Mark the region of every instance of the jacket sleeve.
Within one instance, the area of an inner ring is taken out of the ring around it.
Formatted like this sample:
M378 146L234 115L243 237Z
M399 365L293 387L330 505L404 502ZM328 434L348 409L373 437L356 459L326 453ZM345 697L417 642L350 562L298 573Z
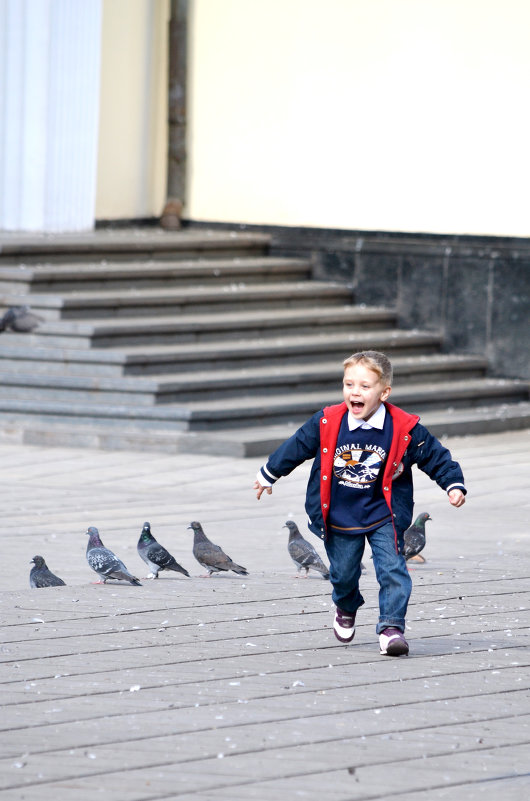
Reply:
M258 472L258 481L264 486L272 486L280 477L288 475L292 470L305 461L315 457L319 450L320 434L320 420L324 414L322 410L314 415L307 421L289 438L285 441L272 453L267 462Z
M468 493L464 484L464 477L460 465L452 459L450 451L441 444L439 440L430 433L425 427L418 423L411 432L411 443L408 449L408 454L412 461L444 490L448 492L453 489L460 489L464 494Z

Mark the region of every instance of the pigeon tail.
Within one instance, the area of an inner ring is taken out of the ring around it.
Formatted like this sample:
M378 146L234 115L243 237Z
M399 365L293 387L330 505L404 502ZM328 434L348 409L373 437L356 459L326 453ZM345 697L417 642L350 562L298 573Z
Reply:
M248 575L248 572L246 568L239 565L233 562L230 562L230 570L231 570L236 573L242 575Z
M119 580L123 580L127 581L132 585L139 586L143 586L138 578L127 572L123 571L113 571L109 577Z

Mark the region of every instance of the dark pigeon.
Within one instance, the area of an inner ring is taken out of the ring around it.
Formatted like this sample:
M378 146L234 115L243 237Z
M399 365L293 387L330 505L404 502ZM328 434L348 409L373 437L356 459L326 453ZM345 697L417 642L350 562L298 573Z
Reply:
M193 530L194 536L193 554L197 560L208 572L208 576L211 576L214 572L231 571L241 575L248 575L248 571L243 567L233 562L229 556L225 554L221 548L210 541L206 536L199 522L193 521L188 528Z
M180 565L174 558L155 538L152 534L149 522L145 522L137 545L137 550L139 555L148 566L152 572L146 578L158 578L159 571L164 570L179 572L189 577L189 572Z
M310 568L320 573L324 579L329 579L329 569L324 563L311 543L304 539L294 521L287 520L284 527L289 529L288 551L297 568L299 575L304 568L305 572L304 577L307 577Z
M33 313L27 305L10 307L0 319L0 332L7 330L19 333L30 333L43 322L43 318Z
M125 580L132 584L141 586L141 582L129 572L123 562L111 551L104 547L99 535L98 529L94 527L89 527L86 533L89 537L86 553L86 557L89 565L101 578L103 584L109 579Z
M55 575L49 570L43 557L39 555L35 555L31 561L34 565L31 569L29 578L30 586L33 588L40 588L54 586L65 586L65 582L59 577Z
M407 561L413 559L416 561L425 562L424 557L419 555L425 546L426 540L425 524L427 520L433 520L428 513L422 513L417 517L415 521L404 533L404 540L403 555Z

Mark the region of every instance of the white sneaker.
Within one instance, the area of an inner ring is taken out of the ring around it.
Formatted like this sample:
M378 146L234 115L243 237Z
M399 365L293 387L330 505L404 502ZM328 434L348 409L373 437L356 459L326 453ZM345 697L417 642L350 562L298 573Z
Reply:
M353 640L355 632L355 619L356 613L351 613L336 607L333 627L336 638L343 643L348 643Z
M381 655L397 656L406 655L409 653L409 647L403 633L400 629L393 627L388 627L379 634L380 651Z

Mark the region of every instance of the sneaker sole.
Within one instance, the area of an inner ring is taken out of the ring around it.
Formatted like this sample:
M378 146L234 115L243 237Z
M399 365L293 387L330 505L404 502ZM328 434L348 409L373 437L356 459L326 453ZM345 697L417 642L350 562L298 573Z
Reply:
M346 638L339 635L335 629L334 628L334 632L336 639L343 643L347 644L353 640L355 635L355 632L350 636Z
M393 656L397 656L408 655L409 651L409 646L402 642L396 642L394 643L390 643L386 651L380 651L381 655Z

